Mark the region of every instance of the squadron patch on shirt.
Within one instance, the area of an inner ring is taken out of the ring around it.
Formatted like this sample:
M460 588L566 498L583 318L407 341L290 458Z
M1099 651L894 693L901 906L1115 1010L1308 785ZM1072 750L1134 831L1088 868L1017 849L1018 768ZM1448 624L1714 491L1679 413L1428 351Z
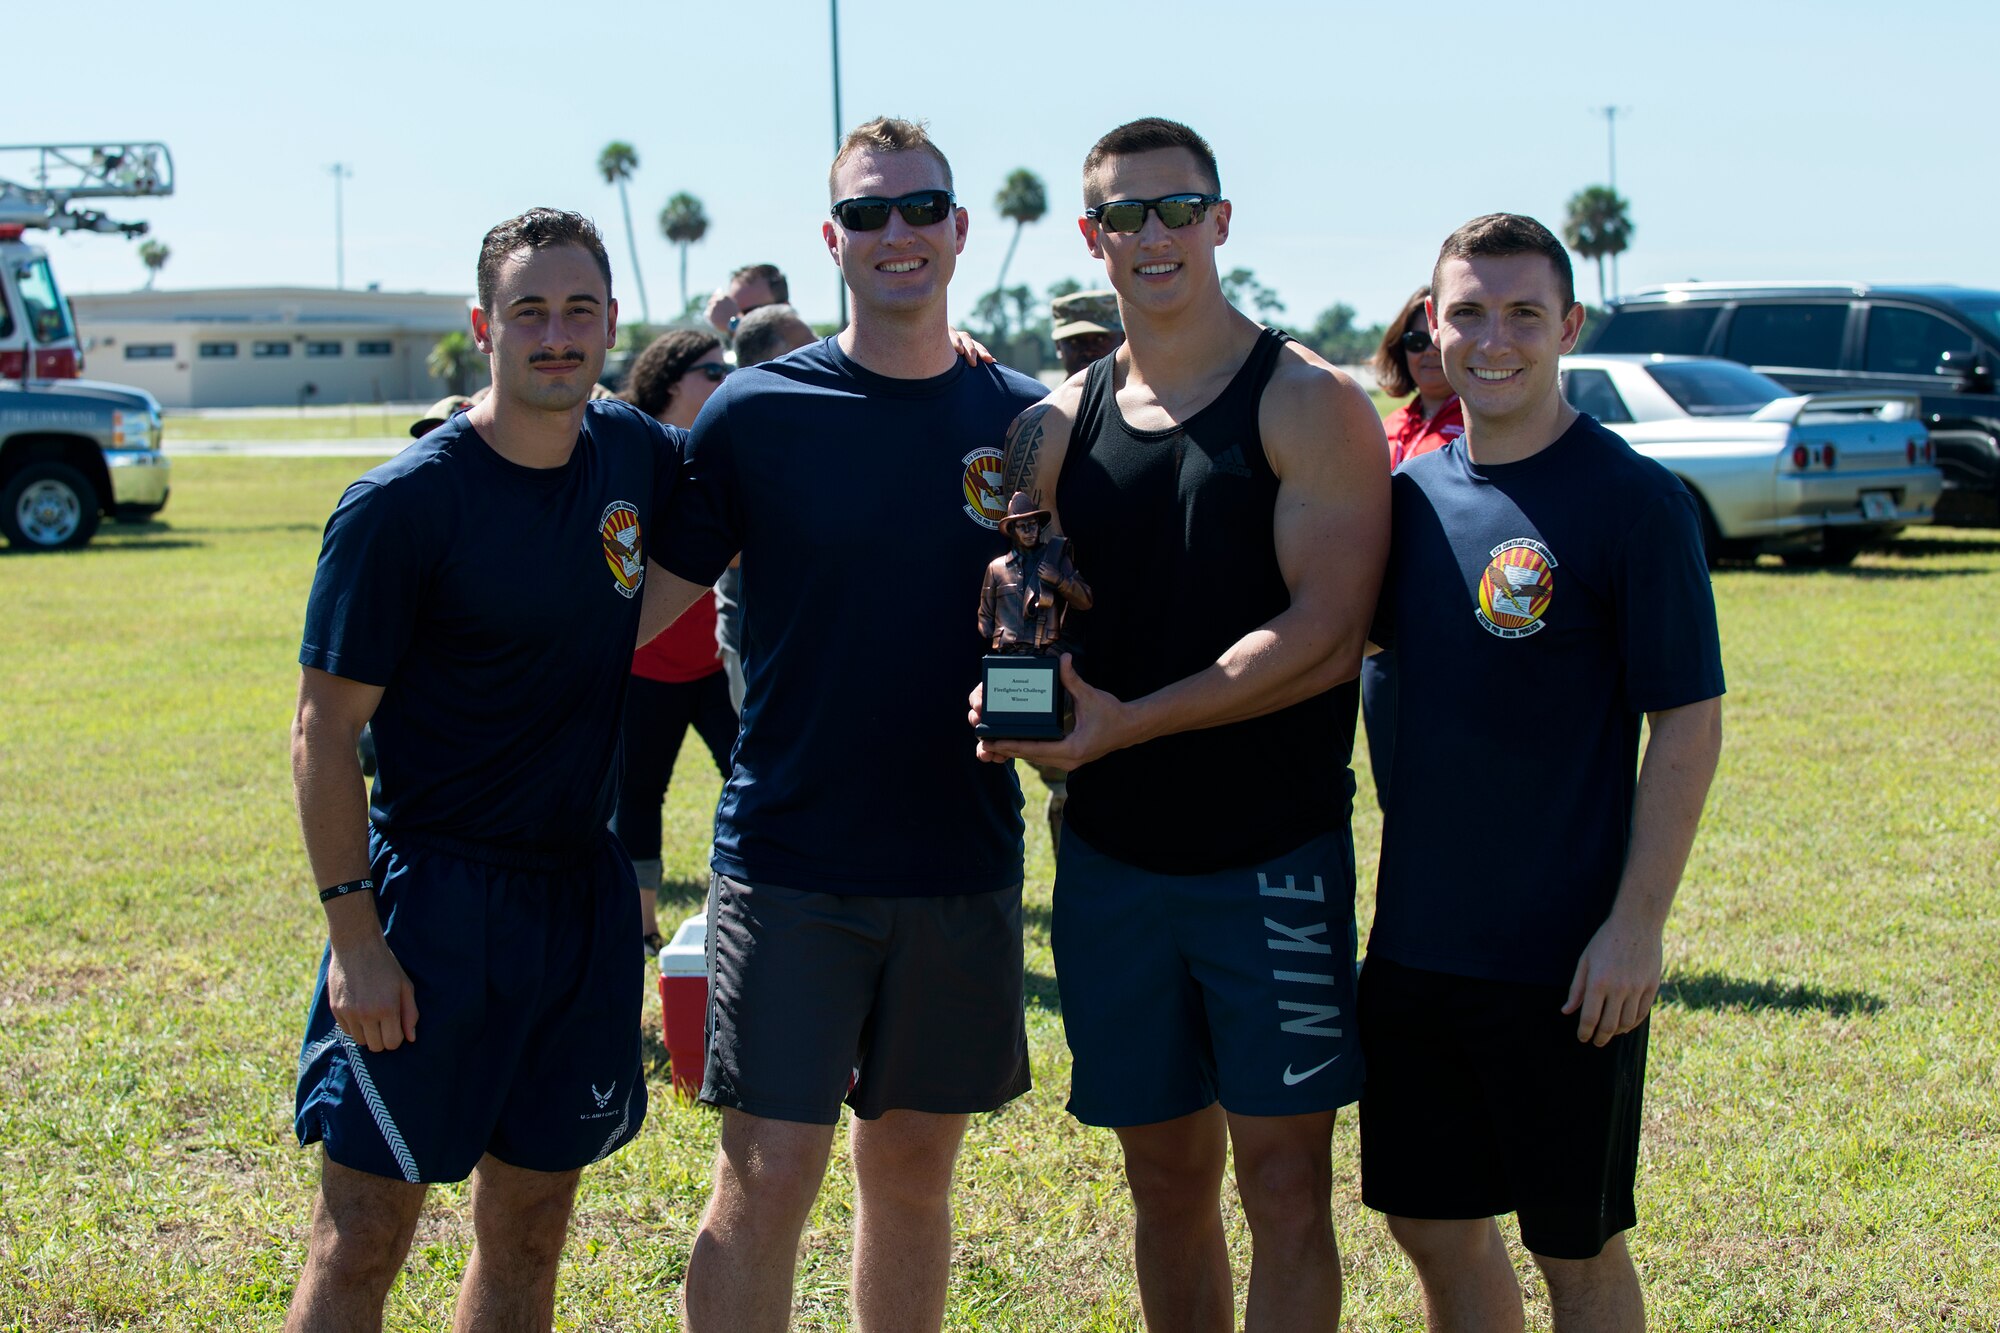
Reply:
M986 528L997 530L1000 520L1006 516L1006 497L1002 495L1003 457L999 449L990 446L973 450L962 458L962 478L963 510L974 521Z
M600 520L600 534L604 555L620 594L628 598L635 595L643 583L645 554L637 510L630 502L615 501L606 508Z
M1493 548L1479 583L1476 614L1484 629L1504 639L1526 638L1544 628L1543 616L1553 594L1553 570L1558 563L1545 545L1530 538L1515 538Z

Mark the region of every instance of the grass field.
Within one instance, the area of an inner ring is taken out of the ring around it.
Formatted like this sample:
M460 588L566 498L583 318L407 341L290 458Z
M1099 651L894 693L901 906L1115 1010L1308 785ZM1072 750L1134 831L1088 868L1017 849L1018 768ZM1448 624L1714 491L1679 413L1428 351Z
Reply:
M0 1054L0 1329L274 1327L296 1276L316 1159L290 1140L293 1065L322 929L292 820L285 749L300 618L324 515L365 460L180 460L167 523L108 527L85 552L0 558ZM1659 1329L1963 1329L2000 1327L2000 800L2000 542L1992 533L1924 532L1845 571L1802 573L1766 564L1716 574L1729 679L1726 755L1668 940L1668 980L1655 1024L1636 1253ZM1113 1140L1063 1114L1068 1071L1048 945L1049 848L1029 821L1032 1095L975 1124L962 1162L951 1328L1104 1331L1137 1327L1126 1205ZM647 1045L654 1110L638 1142L586 1176L559 1299L559 1328L674 1328L669 1310L705 1191L715 1117L669 1097L656 1006L649 1006ZM1336 1189L1351 1329L1420 1328L1415 1280L1378 1221L1359 1207L1354 1128L1345 1117L1336 1137ZM391 1304L392 1327L442 1327L471 1242L462 1188L439 1188ZM807 1232L799 1288L799 1327L841 1329L852 1193L838 1162ZM694 907L716 778L698 746L686 746L669 806L669 918ZM1365 780L1355 823L1364 934L1379 821ZM1535 1318L1547 1323L1538 1280L1523 1266Z
M423 409L388 409L375 405L359 405L349 412L290 413L275 409L268 413L197 416L170 413L164 424L163 438L168 447L184 442L212 442L246 440L331 441L404 437Z

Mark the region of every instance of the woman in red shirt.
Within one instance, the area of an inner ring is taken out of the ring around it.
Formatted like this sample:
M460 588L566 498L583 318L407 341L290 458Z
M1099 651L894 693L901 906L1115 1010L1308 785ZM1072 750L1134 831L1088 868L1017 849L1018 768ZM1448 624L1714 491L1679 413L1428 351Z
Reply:
M624 775L612 828L632 858L641 895L644 943L649 953L657 953L663 942L657 919L657 895L662 879L662 805L685 733L691 725L707 747L719 772L727 776L738 724L717 650L715 598L712 592L634 654L623 722ZM635 360L624 399L666 424L690 429L701 408L729 370L717 337L701 330L675 329L655 340Z
M1441 448L1465 433L1462 405L1443 374L1441 359L1430 330L1423 304L1432 292L1428 285L1419 288L1405 303L1397 319L1387 325L1385 335L1370 364L1381 391L1391 396L1416 395L1408 402L1384 419L1392 471L1416 456ZM1361 673L1363 718L1378 801L1385 808L1393 758L1398 690L1393 653L1384 650L1365 659Z

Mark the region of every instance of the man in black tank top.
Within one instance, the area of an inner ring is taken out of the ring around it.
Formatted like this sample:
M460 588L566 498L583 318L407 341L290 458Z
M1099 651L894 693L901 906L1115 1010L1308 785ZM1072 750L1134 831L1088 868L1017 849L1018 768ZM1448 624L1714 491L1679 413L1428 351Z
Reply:
M1071 1114L1118 1130L1138 1213L1136 1259L1143 1308L1152 1326L1229 1329L1234 1301L1220 1208L1221 1175L1230 1142L1253 1241L1248 1327L1332 1327L1338 1319L1341 1280L1329 1213L1334 1112L1359 1097L1361 1062L1354 1018L1353 864L1348 822L1358 666L1386 554L1388 482L1383 428L1363 391L1316 356L1236 312L1222 295L1214 256L1232 220L1211 150L1187 126L1149 118L1108 133L1085 159L1082 233L1117 292L1128 341L1016 420L1002 484L1049 510L1092 583L1094 605L1069 621L1078 650L1061 668L1075 703L1075 728L1062 742L982 742L983 759L1021 758L1071 771L1054 898L1056 958L1074 1067Z

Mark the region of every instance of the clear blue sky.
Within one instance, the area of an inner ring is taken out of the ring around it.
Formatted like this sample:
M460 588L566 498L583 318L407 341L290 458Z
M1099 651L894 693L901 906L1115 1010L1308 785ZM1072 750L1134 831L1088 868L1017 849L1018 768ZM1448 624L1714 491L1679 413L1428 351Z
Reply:
M1617 175L1637 225L1622 285L1691 278L1816 277L2000 284L1992 222L2000 197L1985 80L1967 75L1970 53L2000 50L2000 4L1942 0L1900 13L1877 3L1316 4L1240 0L1112 5L1026 0L989 5L843 0L843 107L850 124L880 112L928 118L974 219L954 290L960 316L997 277L1010 226L991 205L1006 172L1025 165L1048 181L1052 212L1024 234L1009 283L1101 278L1074 231L1081 156L1104 129L1145 113L1184 118L1213 142L1237 217L1224 262L1253 268L1301 323L1342 299L1375 322L1426 277L1439 240L1464 218L1497 209L1529 212L1558 228L1566 198L1607 174L1603 104L1619 105ZM832 137L826 0L627 4L142 4L102 0L89 6L30 5L10 15L5 142L161 138L175 153L178 195L106 211L146 217L172 252L161 287L333 283L333 161L345 161L347 285L469 292L478 238L492 222L539 203L585 210L607 230L621 303L638 313L616 193L593 170L599 148L622 137L641 155L631 203L654 317L678 306L677 258L655 221L666 195L684 188L705 201L712 229L689 253L689 289L706 290L741 262L779 262L808 318L832 318L836 283L818 237ZM144 280L132 241L91 235L48 242L71 292L127 290ZM1579 269L1579 292L1595 300L1595 272Z

